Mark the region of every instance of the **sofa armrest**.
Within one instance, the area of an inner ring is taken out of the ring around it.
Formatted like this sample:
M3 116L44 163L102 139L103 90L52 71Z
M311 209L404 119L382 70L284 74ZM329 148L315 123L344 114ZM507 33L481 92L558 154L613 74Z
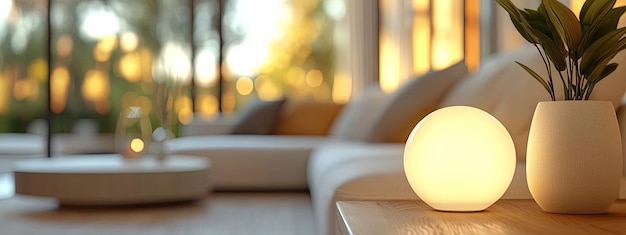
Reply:
M233 118L221 116L213 119L208 119L194 114L193 120L188 124L181 125L180 130L180 136L190 136L213 135L217 135L230 134L234 126L235 121Z

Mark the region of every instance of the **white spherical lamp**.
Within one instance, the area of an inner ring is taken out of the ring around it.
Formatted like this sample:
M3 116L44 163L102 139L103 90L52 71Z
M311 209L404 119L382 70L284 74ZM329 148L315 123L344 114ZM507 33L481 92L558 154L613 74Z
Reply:
M404 168L406 176L413 190L427 204L437 210L444 211L481 211L487 208L497 201L504 193L512 180L516 163L515 147L510 135L502 124L492 116L484 111L477 108L465 106L450 106L435 111L429 114L416 125L409 137L406 144L404 154Z

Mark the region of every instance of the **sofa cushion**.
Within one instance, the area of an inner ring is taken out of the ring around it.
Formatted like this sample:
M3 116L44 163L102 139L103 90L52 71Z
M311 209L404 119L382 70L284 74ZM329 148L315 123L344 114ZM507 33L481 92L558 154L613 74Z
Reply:
M332 125L330 132L330 135L345 140L365 140L368 131L374 124L376 116L370 114L374 114L380 112L386 100L389 96L382 92L378 84L367 88L359 95L348 103L340 112Z
M538 82L514 62L518 61L528 66L544 77L547 73L544 68L543 61L534 47L529 45L510 51L486 59L479 71L460 82L449 92L442 102L439 108L454 105L466 105L480 108L496 117L507 129L511 135L515 144L518 160L525 160L529 128L536 105L540 101L550 100L549 95ZM612 101L617 109L626 88L626 79L622 79L626 74L626 63L622 63L615 72L597 85L591 99ZM555 84L557 96L563 97L560 79ZM625 53L620 53L614 60L625 62Z
M285 98L280 100L268 101L257 100L250 103L242 112L235 124L232 130L232 134L271 134L274 129L281 112L282 107L285 102Z
M315 149L309 160L308 169L308 180L311 199L318 234L333 234L336 223L335 210L335 204L342 187L352 181L358 181L362 177L366 177L370 180L368 185L360 190L360 197L338 197L342 200L354 200L358 198L366 200L384 199L389 200L414 200L418 197L413 193L402 171L402 162L403 144L379 144L345 141L326 144ZM392 176L381 176L391 172Z
M300 101L299 102L287 103L283 108L282 114L277 122L276 127L273 133L279 135L326 135L337 115L341 110L344 105L342 104Z
M443 70L428 73L420 77L412 79L396 90L386 102L383 109L377 113L370 113L376 116L374 124L369 130L365 141L371 142L380 142L384 143L389 142L402 143L406 141L414 126L425 116L436 109L441 100L449 89L460 79L467 74L467 68L464 61L462 61Z
M211 179L214 189L219 191L230 190L307 190L306 168L310 152L316 147L326 142L328 138L323 136L288 136L266 135L215 135L213 136L195 136L175 138L166 142L166 148L170 154L190 155L207 157L211 162Z

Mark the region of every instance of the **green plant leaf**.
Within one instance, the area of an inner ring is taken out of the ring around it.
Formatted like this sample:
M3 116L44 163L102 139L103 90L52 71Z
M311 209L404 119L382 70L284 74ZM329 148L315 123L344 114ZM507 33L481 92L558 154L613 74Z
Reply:
M592 70L593 71L589 74L590 75L585 77L589 83L595 84L596 83L601 79L601 76L604 72L608 64L612 58L608 58L610 59L606 59L597 64Z
M530 33L528 28L530 27L528 22L521 10L516 7L510 0L495 0L509 15L513 24L522 37L531 43L535 44L538 42L534 38L532 34Z
M591 25L583 25L583 37L581 41L576 59L581 58L586 49L594 42L598 41L601 37L607 34L616 29L621 16L626 12L626 6L618 7L619 8L610 9L607 14L603 17L601 17L597 24ZM592 1L586 1L589 2L594 2Z
M595 83L597 83L599 82L615 71L617 69L618 65L617 63L611 63L606 66L602 72L599 78L596 79Z
M593 34L592 40L595 41L599 39L599 38L616 29L618 24L621 17L626 11L626 6L622 6L622 7L615 8L610 10L602 19L596 28L596 30Z
M516 63L526 71L541 84L544 88L549 93L552 98L553 96L552 92L547 82L538 74L530 68L527 66L517 61L515 61Z
M558 34L564 41L567 46L570 55L576 55L582 35L582 30L581 25L576 16L570 9L561 3L555 0L542 0L542 4L544 5L549 21Z
M541 46L547 56L554 66L558 71L562 71L567 68L566 61L567 52L564 47L563 43L558 43L554 40L548 36L540 32L535 33L535 37Z
M612 9L616 2L616 0L586 0L582 7L579 15L581 24L589 26L599 23L598 21L606 14Z
M600 62L605 60L610 57L611 58L615 56L620 49L625 46L626 40L621 39L626 33L626 28L621 28L608 33L590 45L585 51L580 61L580 69L581 73L588 77L592 72L598 64Z
M519 21L514 20L513 16L511 14L510 16L513 24L516 29L524 39L526 39L529 43L536 44L539 42L528 32L530 30L527 30L528 27L523 26L521 22Z
M539 31L547 35L551 36L552 32L550 28L544 13L541 12L536 10L528 9L523 9L525 10L521 13L524 15L532 29Z

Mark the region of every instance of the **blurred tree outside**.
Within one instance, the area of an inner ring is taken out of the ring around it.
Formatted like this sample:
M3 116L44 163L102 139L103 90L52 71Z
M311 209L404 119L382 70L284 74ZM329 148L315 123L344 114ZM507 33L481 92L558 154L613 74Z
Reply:
M176 83L181 86L182 95L173 101L177 122L188 122L193 114L192 93L198 113L216 116L218 100L222 100L226 112L235 112L253 98L268 100L283 97L331 102L333 67L332 21L324 14L323 0L226 0L223 16L220 21L218 0L177 1L173 0L93 0L89 1L69 0L52 0L50 10L45 0L0 0L0 132L25 132L33 120L46 118L48 109L47 88L49 81L52 91L50 104L54 115L53 132L58 133L71 132L75 123L82 119L96 120L100 132L109 133L114 131L116 119L122 109L130 105L137 105L154 112L153 93L158 82ZM47 13L51 13L52 75L48 80L47 43ZM219 98L216 88L219 84L220 67L225 93ZM217 61L221 52L225 64L220 66ZM192 12L196 18L192 29ZM220 48L220 32L224 47ZM256 60L241 60L247 56ZM222 33L218 30L222 21Z

